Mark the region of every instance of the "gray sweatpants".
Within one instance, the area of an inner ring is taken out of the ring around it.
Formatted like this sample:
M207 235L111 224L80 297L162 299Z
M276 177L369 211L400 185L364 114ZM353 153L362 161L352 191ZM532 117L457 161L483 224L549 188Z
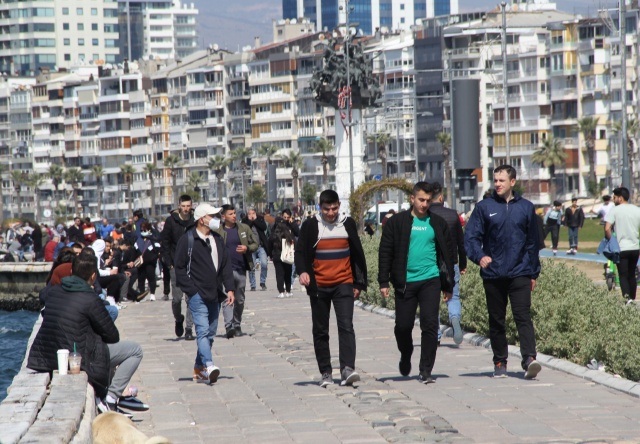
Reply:
M121 341L114 344L107 344L110 355L110 373L112 376L110 385L107 393L117 400L122 394L126 388L139 365L143 357L142 347L137 342L131 341Z
M242 316L244 308L245 298L246 272L240 273L234 270L233 273L235 284L235 294L234 292L235 302L233 306L227 305L226 300L222 305L223 317L226 330L227 329L241 327Z

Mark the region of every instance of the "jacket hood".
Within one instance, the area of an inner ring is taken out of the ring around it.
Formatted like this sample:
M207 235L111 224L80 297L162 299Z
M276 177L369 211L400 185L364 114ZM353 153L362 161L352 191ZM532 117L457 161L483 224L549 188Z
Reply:
M170 212L170 214L176 223L178 223L181 225L186 226L190 226L190 225L195 223L194 216L194 210L192 209L189 214L190 218L186 220L184 220L180 217L179 213L180 213L179 209L175 209Z
M93 291L89 284L81 278L77 276L70 276L62 278L61 283L62 289L69 292L89 292Z
M97 257L100 258L104 252L105 248L105 244L104 240L100 239L99 239L95 241L94 241L91 247L94 251Z
M334 223L329 223L325 221L322 217L321 213L316 214L316 218L319 224L319 233L318 238L313 247L315 248L322 238L325 231L328 227L334 226L339 227L343 226L345 221L347 220L347 216L345 214L339 215ZM320 230L320 226L322 227Z

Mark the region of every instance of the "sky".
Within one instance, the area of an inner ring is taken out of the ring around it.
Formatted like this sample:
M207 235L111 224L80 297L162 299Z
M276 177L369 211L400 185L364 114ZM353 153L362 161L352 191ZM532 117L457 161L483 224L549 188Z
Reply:
M198 16L200 41L202 48L215 43L221 48L237 51L247 45L253 46L255 36L260 36L262 44L272 42L272 20L281 18L282 14L281 0L183 0L183 4L193 2L200 11ZM562 11L594 16L600 5L614 7L616 0L556 0L557 8ZM459 7L461 12L489 10L494 9L500 0L459 0Z

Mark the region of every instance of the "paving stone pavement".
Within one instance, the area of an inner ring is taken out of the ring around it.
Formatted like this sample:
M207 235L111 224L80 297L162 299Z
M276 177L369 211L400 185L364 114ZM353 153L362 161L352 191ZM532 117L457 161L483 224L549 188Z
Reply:
M221 317L213 348L215 364L222 368L218 383L211 386L191 381L196 348L195 342L175 339L171 303L160 300L131 304L121 312L116 324L123 338L139 341L144 349L144 358L132 382L140 391L139 397L151 405L151 410L134 415L137 427L146 434L166 436L176 443L377 443L381 442L598 443L640 442L640 404L636 397L545 366L535 381L524 380L519 359L512 357L509 362L509 379L492 379L493 367L490 350L465 342L457 347L449 337L443 337L434 369L435 384L423 385L416 380L419 354L419 327L414 328L413 374L402 378L397 369L399 356L393 334L393 319L361 309L355 309L354 320L357 342L356 368L363 380L354 387L339 387L337 329L332 315L331 336L335 385L323 389L318 386L319 375L314 355L308 298L296 282L293 298L278 300L273 270L270 265L267 291L247 291L243 323L244 337L225 339ZM155 294L159 300L162 296L161 285Z

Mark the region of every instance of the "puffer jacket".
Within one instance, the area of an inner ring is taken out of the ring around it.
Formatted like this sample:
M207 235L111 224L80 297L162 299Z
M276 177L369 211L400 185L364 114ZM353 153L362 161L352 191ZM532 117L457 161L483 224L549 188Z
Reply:
M182 220L179 215L179 210L176 209L171 212L169 217L166 219L163 230L160 234L161 254L162 262L166 267L170 267L174 265L174 258L177 244L179 240L187 231L195 226L195 221L192 210L189 220Z
M540 272L539 247L539 219L531 202L514 193L514 198L508 202L501 198L494 191L493 195L477 203L466 226L465 237L465 246L468 258L475 263L479 265L480 260L485 256L491 257L492 261L487 268L481 269L480 273L483 279L492 279L526 277L536 280Z
M93 386L97 396L102 398L106 396L110 377L110 357L107 344L117 343L119 339L119 332L101 300L87 283L75 276L62 278L62 284L50 288L42 314L43 321L29 352L27 367L36 371L50 372L58 368L57 361L57 350L66 349L73 353L75 343L76 350L82 355L81 369L87 373L89 381Z

